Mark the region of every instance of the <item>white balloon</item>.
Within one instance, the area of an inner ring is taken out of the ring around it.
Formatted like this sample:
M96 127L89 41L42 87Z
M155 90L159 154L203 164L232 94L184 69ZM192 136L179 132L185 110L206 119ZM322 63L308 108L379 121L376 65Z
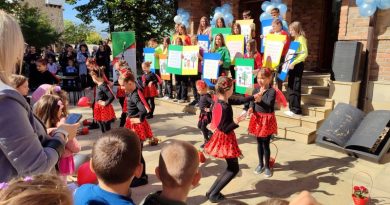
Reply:
M217 19L224 16L223 13L217 12L214 14L214 19L216 20Z
M177 24L183 23L182 22L182 17L178 15L177 14L174 18L174 22Z

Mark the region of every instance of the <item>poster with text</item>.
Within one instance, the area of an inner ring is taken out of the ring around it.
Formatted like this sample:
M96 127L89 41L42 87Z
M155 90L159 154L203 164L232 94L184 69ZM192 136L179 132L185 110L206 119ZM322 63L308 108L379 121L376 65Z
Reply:
M167 55L163 54L161 54L159 55L159 59L160 71L161 79L166 80L171 80L170 75L171 74L167 72L167 66L168 62Z
M261 53L262 53L266 52L264 51L266 42L266 36L271 32L272 28L272 23L273 19L269 19L261 21L262 28L261 33L263 36L261 44Z
M236 61L236 69L237 67L235 79L236 79L236 92L241 94L245 94L247 90L252 88L253 86L254 80L253 76L254 64L254 59L248 58L237 58Z
M151 72L155 73L156 65L155 49L153 48L145 48L143 49L144 55L144 62L151 62L151 66L150 68Z
M270 68L274 71L276 69L280 62L281 57L285 41L286 41L286 36L284 35L272 34L268 34L266 38L266 41L263 58L263 66L266 67Z
M198 37L198 44L200 48L202 48L204 53L207 53L209 51L210 47L210 43L209 36L207 35L200 35L196 36Z
M115 63L122 59L126 61L134 74L136 75L137 74L136 63L136 51L135 32L133 31L127 31L123 32L112 32L112 42L113 60L112 65L115 65ZM114 67L113 70L113 81L116 82L119 76L116 69Z
M182 69L182 54L183 46L177 45L169 45L168 50L168 56L167 71L168 73L181 75Z
M182 56L182 75L197 75L198 73L198 62L199 46L185 46L183 47Z
M202 78L205 79L216 79L218 78L219 70L219 62L221 58L221 55L218 53L205 53L203 57L203 67Z
M244 35L228 35L226 38L226 46L228 49L230 54L232 65L236 64L234 60L237 58L243 58L244 56Z
M253 22L253 19L249 19L245 20L236 20L236 23L240 24L241 28L241 34L244 35L244 44L245 46L248 40L252 39L252 27L256 27L255 26ZM244 45L244 49L245 51L245 47Z
M288 67L294 60L296 56L297 55L294 55L297 51L300 45L300 43L298 42L291 42L290 45L287 55L286 55L284 60L285 62L282 66L282 70L280 74L278 76L279 79L283 81L285 80L288 74L289 69L288 68Z

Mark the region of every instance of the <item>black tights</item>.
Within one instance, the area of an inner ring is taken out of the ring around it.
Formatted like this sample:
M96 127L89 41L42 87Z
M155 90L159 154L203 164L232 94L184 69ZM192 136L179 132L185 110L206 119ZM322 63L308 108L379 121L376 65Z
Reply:
M146 99L151 110L150 114L152 117L155 109L155 101L154 97L150 97Z
M111 128L111 122L98 122L100 128L102 132L103 133L104 133L110 130Z
M204 137L205 142L209 140L209 134L212 132L207 128L207 124L203 122L199 122L201 123L198 123L198 127L201 131Z
M118 127L124 127L126 121L126 117L127 117L126 113L124 112L122 112L120 120L120 126ZM119 98L119 102L121 106L122 110L123 111L123 109L125 97L119 97L118 100Z
M146 176L146 164L142 153L143 147L143 142L141 142L141 164L143 165L143 169L141 177Z
M257 137L258 146L257 148L259 161L259 165L262 167L268 168L269 170L270 150L270 143L271 135L270 135L266 137ZM264 162L263 160L264 157Z
M223 188L236 176L239 171L239 169L238 158L229 158L225 159L227 163L227 167L224 173L220 175L209 190L208 193L210 197L214 197L218 195Z

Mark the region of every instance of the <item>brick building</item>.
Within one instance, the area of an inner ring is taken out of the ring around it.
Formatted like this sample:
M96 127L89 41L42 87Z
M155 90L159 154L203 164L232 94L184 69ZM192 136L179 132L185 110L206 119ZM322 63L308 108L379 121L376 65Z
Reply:
M362 83L362 88L367 91L366 98L364 93L359 97L364 104L364 110L369 111L373 109L390 109L390 71L390 9L386 10L379 10L371 17L361 17L354 0L282 0L289 8L284 18L290 23L294 21L298 21L302 22L308 40L309 56L305 64L305 70L310 70L323 73L329 73L332 69L332 62L335 42L339 40L346 41L359 41L364 44L362 62L363 68L369 77L367 81ZM241 13L245 10L251 10L254 19L256 24L257 35L259 35L260 26L259 17L262 12L261 5L264 0L194 0L192 1L178 1L178 6L189 11L191 16L190 21L191 31L196 31L201 17L205 16L209 17L215 7L223 5L225 3L231 3L233 10L233 16L237 19L241 19Z
M55 28L57 32L63 32L64 30L63 10L63 6L65 2L64 0L21 0L24 2L28 3L29 6L38 8L41 12L42 14L46 15L51 25Z

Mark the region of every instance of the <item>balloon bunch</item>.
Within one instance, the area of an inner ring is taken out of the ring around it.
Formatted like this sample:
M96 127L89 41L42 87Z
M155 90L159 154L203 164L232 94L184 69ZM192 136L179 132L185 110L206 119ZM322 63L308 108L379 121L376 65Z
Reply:
M217 7L215 10L214 15L210 24L213 26L211 27L215 27L216 23L216 20L221 17L223 17L226 25L227 26L231 25L233 22L234 18L232 14L232 8L230 4L225 4L220 7Z
M390 7L390 0L356 0L356 4L359 8L359 11L360 15L366 17L370 16L374 14L377 8L384 10L385 9L389 9Z
M268 19L272 19L271 13L272 9L277 8L279 9L280 13L280 15L285 15L287 11L287 5L282 2L282 0L271 0L270 2L268 1L264 1L261 6L262 10L264 11L260 16L260 21L266 20Z
M180 7L177 11L177 15L174 17L174 21L176 24L180 24L184 25L188 30L189 26L189 20L190 16L189 12L181 8Z

